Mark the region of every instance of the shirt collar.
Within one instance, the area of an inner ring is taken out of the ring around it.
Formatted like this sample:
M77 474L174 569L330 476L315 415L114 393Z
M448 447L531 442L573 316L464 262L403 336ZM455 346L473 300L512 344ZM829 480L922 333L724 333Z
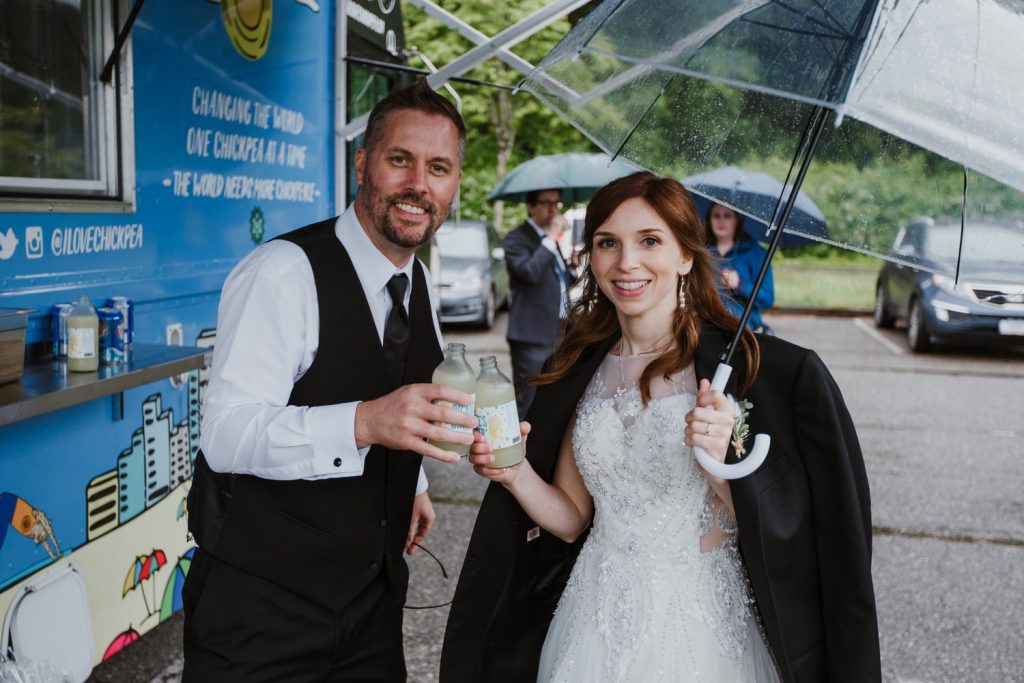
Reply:
M404 267L398 268L373 244L357 217L354 202L338 218L335 229L338 238L348 253L361 283L367 292L379 293L384 290L391 277L400 272L405 273L412 284L414 256L409 258ZM406 289L407 299L412 286Z
M527 218L527 224L528 222L542 239L547 236L547 232L541 229L531 218Z

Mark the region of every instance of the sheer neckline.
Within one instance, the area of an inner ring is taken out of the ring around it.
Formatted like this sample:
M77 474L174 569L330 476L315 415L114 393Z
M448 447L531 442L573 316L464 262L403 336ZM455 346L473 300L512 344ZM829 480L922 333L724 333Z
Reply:
M639 400L640 395L639 386L641 377L648 366L661 354L657 352L650 352L629 356L617 356L609 352L599 366L591 380L587 394L595 398L609 398L615 396L634 395ZM667 378L659 375L650 379L650 400L657 400L670 395L687 394L695 397L697 388L694 378L693 362Z
M632 354L616 354L610 350L607 355L613 358L627 360L633 358L637 358L661 355L668 352L669 349L662 350L657 350Z

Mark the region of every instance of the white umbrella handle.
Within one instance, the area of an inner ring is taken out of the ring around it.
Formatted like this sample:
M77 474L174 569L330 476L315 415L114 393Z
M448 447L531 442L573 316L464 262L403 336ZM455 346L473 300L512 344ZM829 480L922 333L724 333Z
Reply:
M770 436L766 434L758 434L748 455L740 463L728 464L720 462L708 454L703 448L695 445L692 449L694 456L700 464L710 475L723 479L729 480L738 479L753 473L765 460L770 446ZM711 384L711 390L723 391L732 371L731 366L720 362Z

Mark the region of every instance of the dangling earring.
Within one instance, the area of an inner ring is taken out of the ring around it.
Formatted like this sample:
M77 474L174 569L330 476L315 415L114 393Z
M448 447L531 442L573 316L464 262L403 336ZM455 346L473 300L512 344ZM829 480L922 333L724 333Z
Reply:
M686 305L685 286L685 276L680 274L679 279L679 287L678 292L679 308L684 309Z

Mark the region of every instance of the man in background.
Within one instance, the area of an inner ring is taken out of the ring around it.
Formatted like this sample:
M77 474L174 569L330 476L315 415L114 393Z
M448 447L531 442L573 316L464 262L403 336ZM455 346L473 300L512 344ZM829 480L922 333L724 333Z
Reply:
M546 359L552 354L561 330L561 322L566 316L569 291L576 273L565 263L557 243L567 223L560 212L561 205L559 189L546 189L526 193L528 219L505 237L503 245L510 282L509 315L507 338L509 343L519 416L525 416L536 390L529 382L530 378L539 374Z

